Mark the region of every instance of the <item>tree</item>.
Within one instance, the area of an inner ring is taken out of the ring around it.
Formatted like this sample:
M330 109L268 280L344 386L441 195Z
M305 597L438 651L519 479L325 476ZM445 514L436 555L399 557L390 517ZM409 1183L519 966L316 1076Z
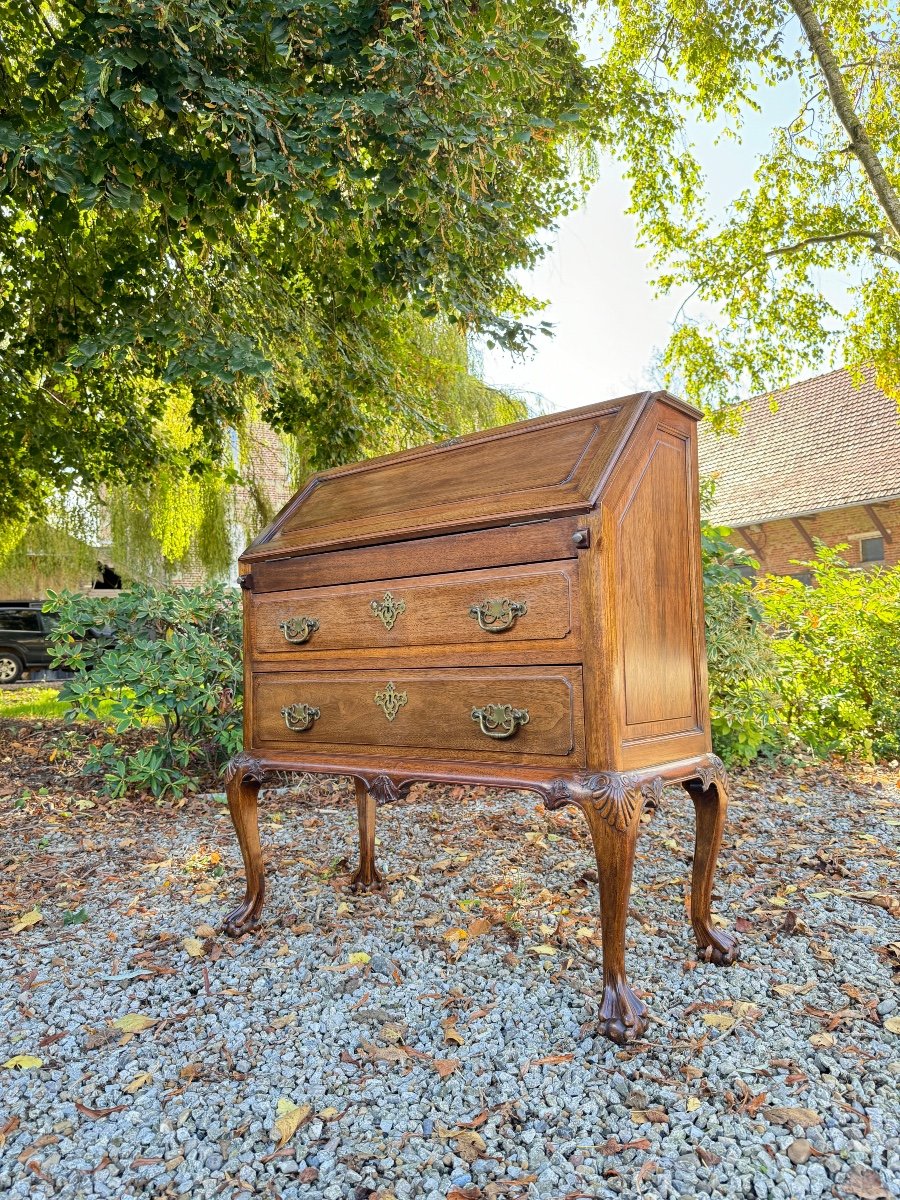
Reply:
M542 253L537 235L576 199L565 148L588 138L597 116L596 73L585 65L574 35L578 5L531 0L511 5L479 0L252 0L232 5L196 0L45 0L0 0L3 50L0 89L0 416L9 438L0 502L7 521L39 512L51 493L145 478L155 469L229 477L227 431L253 414L302 438L310 466L323 466L371 451L373 428L420 438L439 434L446 415L433 412L427 388L404 373L411 343L406 312L461 330L478 329L512 347L525 344L528 302L510 279ZM165 420L174 392L191 398L186 418L195 437L171 437Z
M659 291L682 287L692 289L664 354L665 369L691 398L718 406L793 381L799 368L817 366L831 351L841 351L849 363L874 362L880 384L900 399L900 16L892 0L778 0L774 3L727 0L644 0L638 5L599 0L600 20L605 36L600 71L610 121L604 143L625 162L641 238L653 250ZM710 126L719 138L745 138L747 117L759 108L759 88L800 92L795 117L773 132L749 184L720 209L709 201L699 154L692 144L698 123ZM823 286L824 272L835 272L849 297L845 308Z

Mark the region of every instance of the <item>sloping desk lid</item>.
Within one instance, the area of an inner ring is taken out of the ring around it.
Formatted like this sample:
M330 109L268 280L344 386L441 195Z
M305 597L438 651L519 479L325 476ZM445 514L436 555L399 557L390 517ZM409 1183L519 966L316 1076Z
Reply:
M445 442L315 474L241 557L246 562L492 526L586 511L591 507L644 407L658 396L687 409L668 395L645 393L472 434Z

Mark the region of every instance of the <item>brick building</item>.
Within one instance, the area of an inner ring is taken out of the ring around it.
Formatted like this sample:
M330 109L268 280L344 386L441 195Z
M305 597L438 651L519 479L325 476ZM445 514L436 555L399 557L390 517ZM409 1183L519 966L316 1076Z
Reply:
M858 388L848 372L843 369L800 382L779 392L754 397L745 406L742 426L736 435L700 427L700 472L717 480L711 520L734 529L734 542L750 551L759 562L761 572L806 577L799 563L813 557L816 539L828 545L849 544L845 557L853 565L896 565L900 560L900 421L896 403L877 388L870 370Z

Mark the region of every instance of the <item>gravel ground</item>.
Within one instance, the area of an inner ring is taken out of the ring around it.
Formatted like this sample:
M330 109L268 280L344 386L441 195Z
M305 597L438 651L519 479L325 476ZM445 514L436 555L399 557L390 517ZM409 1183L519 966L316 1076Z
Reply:
M896 846L900 817L896 774L808 770L744 774L737 780L715 896L715 910L741 935L743 962L727 970L695 962L684 909L692 830L688 803L672 788L642 831L630 924L629 977L654 1014L648 1040L625 1051L593 1036L600 975L593 864L579 813L546 814L531 796L456 788L421 789L379 815L380 866L390 874L385 894L352 898L340 882L355 858L355 814L348 785L325 781L264 793L263 839L270 856L269 897L261 930L234 944L213 932L242 890L239 857L220 798L192 799L180 807L56 792L0 798L0 1183L3 1197L231 1196L485 1200L507 1197L895 1197L900 1191L900 1004ZM37 904L41 920L20 926Z

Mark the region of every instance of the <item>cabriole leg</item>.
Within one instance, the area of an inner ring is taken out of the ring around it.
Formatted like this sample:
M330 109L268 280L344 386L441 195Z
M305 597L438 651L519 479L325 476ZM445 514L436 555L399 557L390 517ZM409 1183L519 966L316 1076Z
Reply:
M685 782L684 786L693 801L696 818L696 828L691 897L691 917L700 955L704 960L720 965L729 965L736 960L738 952L735 939L722 931L714 928L711 922L711 903L713 879L727 812L727 791L723 781L717 778L704 788L703 781L696 779Z
M636 845L640 805L638 796L634 813L624 830L618 828L591 806L584 807L591 833L598 869L600 898L603 960L603 991L598 1027L600 1033L621 1046L645 1035L648 1023L647 1007L633 992L627 982L624 957L626 925Z
M355 779L359 833L360 853L360 863L350 880L349 889L354 892L378 890L382 884L382 877L375 864L376 797L373 792L363 780Z
M264 902L265 883L258 824L258 795L263 777L259 764L248 755L242 754L233 759L226 770L226 792L229 810L241 850L246 876L245 899L225 919L223 927L225 933L234 937L239 936L250 929L256 924Z

